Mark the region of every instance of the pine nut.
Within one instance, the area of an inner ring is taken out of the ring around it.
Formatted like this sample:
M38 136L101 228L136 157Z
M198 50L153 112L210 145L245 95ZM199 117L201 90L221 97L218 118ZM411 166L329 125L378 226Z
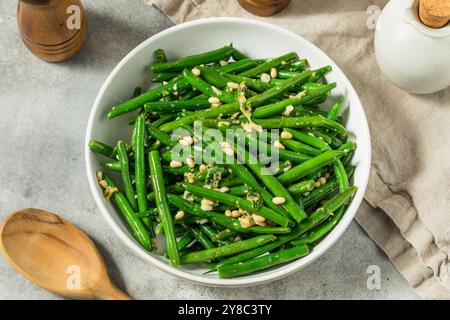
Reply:
M233 210L231 213L232 217L236 218L242 216L242 212L241 212L238 210Z
M232 217L232 213L231 210L226 210L225 212L225 216L230 217Z
M280 205L285 203L286 202L285 198L281 197L274 197L272 200L273 203L277 205Z
M286 131L282 131L281 136L281 138L285 139L289 140L287 139L292 139L293 137L293 136L290 132Z
M285 149L285 146L281 143L279 142L281 141L275 140L273 144L275 148L277 148L283 150Z
M261 226L267 226L267 223L264 221L254 221L256 225Z
M239 220L241 227L246 228L251 227L253 225L253 221L250 217L246 216L247 217L243 217L239 218Z
M195 167L195 163L194 159L190 158L187 158L186 161L187 165L191 168L194 168Z
M212 104L217 104L221 103L221 100L219 98L215 97L210 97L208 100L209 103Z
M194 76L200 76L201 72L198 68L193 68L191 71Z
M201 205L205 205L214 206L215 204L216 203L212 200L205 198L204 197L201 201Z
M321 185L320 181L316 181L314 185L316 188L319 188Z
M324 176L327 180L328 179L330 178L330 173L327 172Z
M219 191L224 193L230 190L229 189L228 187L221 187L219 190Z
M269 74L265 73L263 73L260 78L262 82L267 83L269 83L271 79L271 76Z
M182 146L188 147L190 146L189 142L184 139L181 139L177 142L179 142L179 144L184 145Z
M228 62L224 60L220 60L219 62L220 66L224 66L228 64Z
M213 209L213 207L209 205L201 205L201 209L205 211L212 211Z
M276 68L273 68L270 70L270 74L271 78L276 78L278 76L278 72Z
M99 184L102 188L107 189L108 187L108 185L106 181L105 180L101 180L100 179Z
M206 171L207 168L205 164L201 164L199 167L199 172L203 172Z
M183 165L182 162L176 160L172 160L170 163L170 167L173 168L178 168L182 166Z
M325 177L320 177L318 181L323 185L326 184L327 180Z
M264 222L266 219L262 216L256 214L252 214L252 217L255 222Z
M282 115L287 116L289 116L294 109L295 108L291 105L290 105L286 107L282 114Z
M239 88L239 84L234 82L229 82L228 81L227 86L230 90L235 90Z
M185 212L180 210L179 212L178 210L175 216L175 220L179 220L183 218L185 216Z
M214 86L211 86L212 91L217 95L220 96L222 93L219 89Z

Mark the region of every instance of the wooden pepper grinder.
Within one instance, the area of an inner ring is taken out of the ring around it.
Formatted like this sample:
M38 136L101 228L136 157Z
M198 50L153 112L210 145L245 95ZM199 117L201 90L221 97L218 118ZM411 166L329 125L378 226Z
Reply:
M445 26L449 23L450 19L450 0L419 0L419 16L421 21L427 26L433 28L441 28Z
M84 8L79 0L19 0L17 15L19 32L23 41L28 49L36 56L46 61L53 62L57 62L67 60L76 54L82 47L85 41L87 32L87 19Z
M237 0L243 8L252 13L259 16L271 16L275 14L280 12L286 8L290 2L290 0Z

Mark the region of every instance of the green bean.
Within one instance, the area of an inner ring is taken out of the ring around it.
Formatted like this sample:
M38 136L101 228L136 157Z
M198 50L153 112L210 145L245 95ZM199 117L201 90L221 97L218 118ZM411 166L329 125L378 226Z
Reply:
M211 211L206 211L202 210L200 205L193 203L187 201L175 195L169 194L168 197L170 203L177 208L195 216L200 218L204 218L209 220L228 229L242 233L271 234L282 234L290 232L290 228L284 227L268 227L254 226L246 228L242 227L237 219L228 218L224 214Z
M336 102L330 109L327 116L329 120L337 121L339 117L341 109L344 99L345 98L341 96Z
M267 255L262 256L248 261L239 263L237 264L222 266L218 268L219 278L230 278L249 274L258 271L264 270L271 267L281 264L286 263L299 258L305 256L310 253L307 245L300 245L287 249L283 250Z
M272 235L261 235L245 240L215 248L196 252L188 253L182 256L182 263L184 264L212 260L222 257L232 255L237 253L255 248L263 245L269 242L276 240L276 237Z
M232 187L240 185L244 183L243 180L239 177L227 177L227 178L222 180L221 182L221 186L226 187Z
M233 206L237 206L252 213L256 213L284 227L288 226L289 221L286 217L281 215L275 211L267 207L263 206L255 208L252 202L241 198L217 191L203 188L203 187L190 184L184 184L186 190L200 196L217 201L221 202L227 205Z
M158 48L160 49L157 49L153 52L156 63L164 63L168 61L165 53L164 49Z
M236 49L234 49L234 51L232 55L233 59L237 61L244 60L244 59L248 59L248 57L240 51Z
M227 60L231 57L235 50L230 46L225 46L225 47L215 50L195 55L185 57L175 61L163 63L157 63L152 65L151 68L153 72L158 73L156 72L176 71L197 66L202 64L206 64L214 62L221 60Z
M195 239L194 235L188 229L185 234L178 240L177 244L177 248L179 252L183 252Z
M159 127L163 124L174 119L177 116L174 114L166 114L168 115L163 115L158 119L152 122L151 124L155 127Z
M150 240L149 234L145 227L141 221L136 215L131 205L128 201L125 195L119 191L115 191L112 196L117 206L122 213L125 219L132 230L134 235L136 239L143 248L149 251L153 250L152 249L151 238ZM109 187L117 188L114 183L113 180L104 174L103 173L103 178L106 182Z
M258 65L254 60L246 59L242 60L240 60L233 63L230 63L217 69L219 71L223 73L228 73L233 74L240 73L254 67Z
M228 193L232 195L241 197L247 195L247 193L252 189L245 185L239 185L241 186L236 186L229 189Z
M254 119L254 122L260 125L264 128L296 128L315 127L319 127L326 128L332 130L341 135L346 135L346 129L339 123L320 116L312 116L310 117L299 117L283 118L261 119Z
M275 86L261 81L238 75L227 74L223 74L224 77L228 79L228 81L231 81L237 83L245 83L248 87L253 89L259 92L262 92L267 90Z
M123 114L137 110L147 102L156 101L160 99L169 94L176 92L186 90L192 86L180 75L171 80L168 84L152 89L138 96L114 106L108 114L108 119L111 119Z
M287 99L257 108L253 113L254 118L267 118L271 116L277 115L285 110L287 106L291 105L295 107L302 104L306 104L336 87L336 83L331 83L325 87L320 90L310 92L306 92L306 95L300 95ZM297 76L286 81L296 78L302 78L304 82L311 77L311 71L304 71Z
M155 193L155 199L159 214L159 217L163 226L166 241L167 251L172 264L172 265L176 266L180 264L180 257L178 252L176 239L175 237L174 224L167 200L167 197L164 183L164 179L161 167L160 158L158 151L151 151L148 156L151 175L151 181L153 189ZM147 201L146 197L144 201Z
M135 152L134 156L135 170L135 177L136 181L135 185L137 197L137 202L139 211L145 211L149 209L147 198L146 199L147 191L147 179L145 165L145 147L144 143L145 137L145 119L144 115L140 115L136 121L135 128L136 132L135 143ZM152 229L152 223L150 218L143 219L146 226L150 229Z
M336 177L333 177L327 181L327 183L313 190L309 193L309 195L304 198L304 205L307 207L311 206L317 203L328 196L339 190L339 186ZM354 171L354 167L350 166L350 167L346 168L347 176L350 177L353 175Z
M174 79L175 77L179 75L179 72L164 72L162 73L158 73L154 74L151 80L152 82L156 83L160 83Z
M299 152L310 155L316 156L320 154L321 154L321 150L315 148L301 142L295 140L285 139L281 139L281 143L286 147L292 150L293 151Z
M319 138L316 138L315 136L296 130L288 128L283 129L292 134L293 138L294 138L299 141L309 145L320 150L322 152L324 152L330 149L330 146L325 142Z
M291 193L295 195L296 194L301 194L303 193L312 191L314 188L315 184L314 180L305 180L303 181L302 181L289 187L288 190Z
M307 218L300 223L290 234L280 235L275 241L259 247L255 249L247 251L235 256L230 257L222 261L215 266L216 268L225 265L229 265L245 261L255 257L257 257L265 253L280 247L284 244L297 238L306 232L310 230L315 226L319 224L330 216L330 211L321 210L313 213Z
M135 211L137 209L137 205L135 197L135 193L133 189L129 171L129 165L128 156L125 145L123 141L118 141L117 145L117 149L118 153L122 179L125 191L125 195Z
M285 216L286 212L281 208L272 202L273 196L265 189L259 183L253 176L248 169L244 166L240 164L229 164L229 167L235 175L241 178L245 183L256 191L260 194L265 204L270 208L280 214Z
M288 79L299 74L299 72L297 71L278 70L278 77L281 79Z
M210 108L210 104L207 99L189 100L167 101L159 101L146 103L144 106L145 111L150 112L155 112L170 113L189 110L194 110Z
M297 163L301 163L312 158L311 156L303 154L299 152L293 152L288 150L278 149L275 151L279 154L278 155L281 160L288 160ZM249 137L249 143L253 143L258 145L258 148L263 148L270 154L268 155L272 155L272 146L266 143L262 144L260 140L253 136L247 136L248 139Z
M253 68L249 70L245 71L239 75L251 78L249 77L254 77L259 75L273 68L283 64L283 62L287 62L293 59L298 58L297 54L295 52L291 52L291 53L286 54L276 58L272 59Z
M281 66L279 72L278 71L280 78L280 71L300 71L304 69L304 68L308 66L308 62L307 59L295 59L295 60L291 62Z
M349 186L349 182L347 174L343 164L340 160L341 159L337 159L333 164L333 170L337 180L339 187L340 192L344 192Z
M295 201L287 190L283 186L277 178L267 172L267 168L263 167L263 166L254 155L242 148L237 149L238 156L242 159L248 159L247 165L253 172L263 183L271 192L274 196L283 198L285 202L281 205L297 223L307 217L302 207ZM273 198L269 200L273 202Z
M191 90L187 90L179 99L180 101L184 101L194 99L198 96L204 94L202 94L197 90L193 90L193 89Z
M183 76L186 81L195 88L209 97L215 97L226 103L232 103L235 101L235 97L231 92L223 91L211 85L199 77L194 75L190 70L184 69L182 73Z
M115 156L114 148L104 143L97 140L92 140L89 142L89 146L90 150L115 160L116 159Z
M118 172L122 171L121 170L121 166L119 161L109 161L104 163L104 167L111 171Z
M192 114L169 123L164 124L160 129L165 132L170 132L183 125L187 124L191 124L200 119L212 119L232 114L240 111L240 106L236 103L229 103L221 106L206 110L202 110L196 111ZM262 93L252 97L247 100L247 105L254 107L263 104L272 99L278 97L303 80L303 77L293 77L281 85L272 88Z
M212 249L216 247L206 236L205 234L194 226L193 225L189 225L188 227L187 225L188 230L191 231L197 241L206 249Z
M336 148L340 146L334 147L332 145L332 137L328 134L326 134L320 131L312 129L313 128L306 128L302 130L302 131L309 135L321 140L322 140L333 148Z
M321 68L317 69L313 71L313 76L311 80L311 82L319 82L323 77L326 73L332 70L332 67L328 65Z
M234 230L229 229L225 229L217 233L217 235L216 235L219 240L225 241L231 238L232 237L239 235L239 232Z
M329 211L334 212L342 206L344 205L353 197L357 190L357 186L353 186L349 187L344 191L336 195L324 204L318 209L315 211Z
M155 127L153 125L147 124L146 127L148 133L153 137L165 145L171 147L173 147L177 145L177 142L171 139L171 137L169 135Z
M201 73L202 78L203 78L208 82L216 87L220 89L226 89L228 83L230 81L226 78L220 73L216 71L211 68L207 68L202 66L198 66L197 69L199 69Z
M199 227L203 234L204 233L213 243L217 243L219 242L217 238L217 230L216 230L211 226L207 224L200 224L200 226Z
M294 167L279 176L279 180L282 184L286 184L291 183L307 175L317 169L325 166L330 164L336 160L340 158L353 151L357 146L352 142L348 142L336 150L330 150L323 153Z
M297 239L291 242L294 246L305 244L311 244L317 241L322 238L334 228L341 219L345 211L345 206L343 206L338 209L336 214L327 219L327 220L310 231Z

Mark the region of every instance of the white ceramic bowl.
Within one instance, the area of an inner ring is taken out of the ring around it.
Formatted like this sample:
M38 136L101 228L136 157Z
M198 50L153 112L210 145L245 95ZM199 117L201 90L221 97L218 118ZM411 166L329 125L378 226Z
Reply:
M361 103L352 85L336 64L318 48L298 35L276 26L251 20L234 18L212 18L178 25L161 32L145 41L130 52L113 70L101 88L91 111L87 128L85 146L85 156L88 179L91 191L101 212L111 228L128 247L145 260L165 271L181 278L202 284L216 286L240 286L260 284L281 278L301 269L318 258L332 246L344 232L352 220L363 198L369 175L371 152L369 129ZM166 259L157 253L150 253L141 248L134 239L120 214L109 202L104 200L102 193L96 181L95 172L101 169L101 164L105 159L89 151L88 142L92 139L97 139L113 145L117 140L130 137L131 128L127 124L128 116L122 116L109 121L106 116L112 105L129 98L131 93L136 86L148 86L150 77L145 68L152 62L153 50L164 47L170 59L215 49L231 42L237 48L251 57L257 58L274 57L293 51L308 59L312 68L330 65L334 68L326 77L329 82L337 81L337 87L329 100L335 100L340 94L345 96L344 120L351 136L358 146L352 162L356 167L354 182L359 188L347 211L340 222L329 235L315 247L309 255L291 263L253 275L232 279L219 279L215 274L204 275L204 269L192 266L171 267Z

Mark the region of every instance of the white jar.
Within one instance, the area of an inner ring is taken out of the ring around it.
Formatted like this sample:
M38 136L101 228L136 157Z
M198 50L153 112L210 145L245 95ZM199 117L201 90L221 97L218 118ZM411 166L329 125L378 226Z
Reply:
M379 17L375 37L375 54L381 70L392 83L408 92L422 94L435 92L450 86L450 25L439 29L432 29L421 23L418 14L418 0L391 0L385 7Z

